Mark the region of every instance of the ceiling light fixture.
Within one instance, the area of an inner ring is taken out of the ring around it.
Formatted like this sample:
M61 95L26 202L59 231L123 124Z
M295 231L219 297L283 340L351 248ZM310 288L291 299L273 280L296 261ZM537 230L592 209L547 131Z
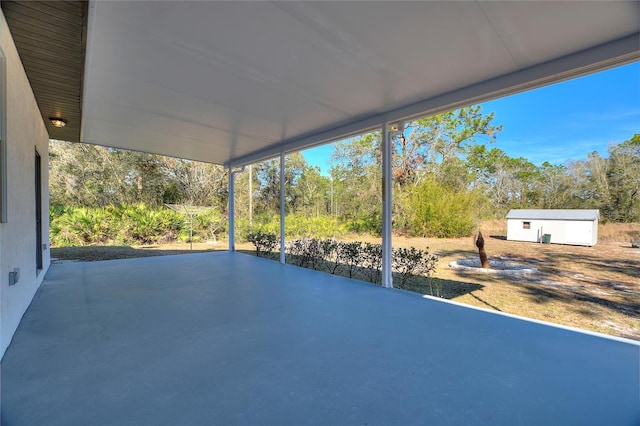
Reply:
M59 128L65 127L66 123L67 125L67 120L63 118L53 117L49 117L49 121L50 120L54 127Z

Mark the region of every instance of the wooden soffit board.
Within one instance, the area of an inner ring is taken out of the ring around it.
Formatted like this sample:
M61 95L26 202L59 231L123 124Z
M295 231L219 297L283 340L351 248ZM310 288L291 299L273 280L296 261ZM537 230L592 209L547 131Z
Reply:
M83 83L88 1L1 1L1 7L46 126L50 138L76 142L80 141ZM68 121L64 128L55 128L48 117L60 117Z

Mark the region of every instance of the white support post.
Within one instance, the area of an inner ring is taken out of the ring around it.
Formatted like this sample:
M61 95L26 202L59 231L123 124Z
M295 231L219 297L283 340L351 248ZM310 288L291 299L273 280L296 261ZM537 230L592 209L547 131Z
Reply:
M235 252L235 199L234 186L235 174L231 168L229 168L228 175L228 209L229 241L229 245L228 250L231 252Z
M282 151L280 154L280 263L284 264L286 263L285 254L285 155Z
M392 163L391 135L389 133L389 122L384 122L382 128L382 186L383 191L382 228L382 285L387 288L393 288L392 265Z
M253 194L252 181L253 177L252 169L252 165L249 165L249 183L248 181L249 191L249 231L252 232L253 230L253 222L252 220L253 216Z

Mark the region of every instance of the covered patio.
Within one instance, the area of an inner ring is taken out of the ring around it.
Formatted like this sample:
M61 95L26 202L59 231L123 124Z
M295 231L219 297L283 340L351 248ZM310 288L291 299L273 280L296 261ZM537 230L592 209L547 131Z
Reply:
M2 8L50 138L132 150L224 165L228 172L229 250L235 251L234 178L244 167L260 161L280 157L280 261L284 264L285 226L285 155L373 131L381 133L382 233L382 283L392 288L392 169L395 138L402 136L405 122L551 84L637 61L640 57L640 4L636 1L588 2L496 2L492 1L418 2L373 1L369 2L188 2L172 1L150 2L62 1L42 2L2 1ZM65 46L51 55L51 46Z
M25 315L2 362L2 425L179 425L243 424L247 425L320 424L352 425L431 424L445 425L492 424L501 425L586 424L633 425L640 419L638 378L640 347L631 342L583 333L459 305L232 252L213 253L85 263L54 264Z
M280 235L285 236L284 157L290 153L376 130L381 134L383 198L382 261L383 286L391 287L392 140L409 121L640 60L640 3L636 1L588 2L140 2L89 1L0 2L0 85L3 97L0 101L0 303L2 358L2 425L197 425L374 424L637 425L640 421L640 346L636 343L533 322L291 266L234 252L234 175L248 164L280 157ZM49 208L46 165L32 164L34 140L39 141L38 157L47 158L47 138L140 151L224 165L229 175L230 252L86 263L49 264L48 227L48 221L26 220ZM38 181L45 188L40 207L33 200L39 196ZM36 187L25 190L35 174Z

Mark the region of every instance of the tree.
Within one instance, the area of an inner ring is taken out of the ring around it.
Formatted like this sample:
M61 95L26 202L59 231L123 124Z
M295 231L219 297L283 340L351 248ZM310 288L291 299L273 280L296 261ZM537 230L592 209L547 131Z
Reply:
M475 238L475 244L478 249L481 268L490 269L491 266L488 260L485 248L485 242L482 234L479 230Z
M502 130L502 126L493 124L494 112L484 115L480 104L420 119L407 125L406 140L401 142L400 149L396 149L400 169L393 174L401 177L401 182L407 179L418 182L420 178L420 172L429 171L437 173L438 169L447 166L449 161L470 153L473 148L481 139L490 143L496 140L497 134ZM446 180L447 174L441 172L440 177L441 181Z
M536 188L538 197L542 208L549 209L563 208L566 204L566 190L563 178L566 174L566 168L562 165L554 165L545 161L541 166L539 171Z
M256 197L257 207L261 212L273 215L279 214L280 208L280 159L272 159L257 164L254 169L256 174L258 186L256 190ZM288 211L296 211L299 201L299 194L295 188L298 179L307 165L306 161L301 153L297 152L285 156L285 204Z
M110 154L114 155L125 173L123 182L127 183L120 190L125 192L127 198L153 206L161 205L166 182L165 158L157 155L143 153L130 151L116 150L112 150Z
M480 106L472 106L422 119L407 124L404 134L395 136L392 141L393 145L392 171L394 190L394 197L392 201L393 214L396 228L405 228L408 224L411 212L407 210L407 199L413 188L428 179L436 181L440 186L457 191L466 190L470 179L464 158L481 139L492 143L502 127L493 124L494 114L485 115ZM340 182L334 186L340 190L339 199L341 210L351 221L359 215L376 218L376 222L380 222L382 195L381 184L381 143L380 132L373 132L337 144L333 156L336 165L332 171L333 182ZM357 203L359 207L351 207L351 203Z
M125 176L123 164L116 159L114 153L106 148L85 144L78 144L67 142L51 141L49 153L50 158L49 167L50 200L52 205L79 206L95 206L99 207L111 204L120 203L124 197Z
M331 175L337 214L344 221L349 223L352 230L358 232L381 233L382 177L380 162L381 158L381 137L380 132L373 132L336 144L332 158L334 165L331 169Z
M503 151L497 148L487 151L485 145L478 145L470 149L467 155L467 166L469 171L471 186L485 194L491 202L494 214L502 217L510 208L519 208L529 206L534 198L534 186L537 175L537 169L535 165L523 158L511 158Z
M225 211L228 194L228 175L222 166L187 160L171 158L166 158L164 165L165 178L168 182L164 194L173 198L175 203L182 203L191 205L216 207L217 211Z
M611 216L611 220L622 222L629 222L640 221L640 134L635 134L631 139L617 145L610 147L609 152L610 156L609 169L607 175L611 190L611 199L612 203Z
M308 216L317 216L330 213L330 201L329 201L331 186L330 178L321 175L320 168L316 166L306 166L303 170L295 185L295 191L299 196L299 201L297 213L303 213Z
M216 207L221 213L225 209L227 197L227 174L221 166L137 152L101 147L86 144L52 141L50 145L50 192L52 205L99 207L103 206L142 203L152 206L160 206L163 202L192 204Z
M588 154L586 163L585 164L588 171L588 188L587 197L592 203L593 207L601 210L601 213L604 218L610 218L611 214L612 199L608 174L609 164L608 158L603 158L595 151Z

